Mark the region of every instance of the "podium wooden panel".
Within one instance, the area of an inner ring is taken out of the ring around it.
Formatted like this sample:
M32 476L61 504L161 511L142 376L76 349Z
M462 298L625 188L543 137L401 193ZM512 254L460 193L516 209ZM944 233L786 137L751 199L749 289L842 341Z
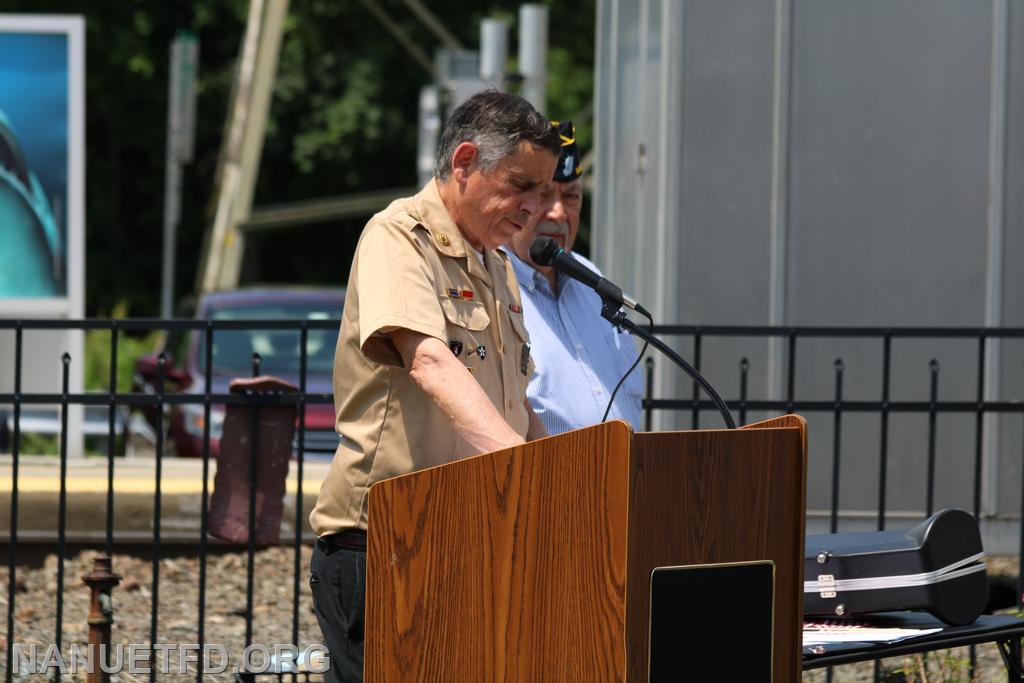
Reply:
M806 457L806 429L801 417L788 416L742 429L634 434L624 422L611 422L379 482L371 488L368 539L365 652L365 681L646 681L650 572L657 566L772 559L776 564L774 681L799 680ZM680 632L700 626L700 615L680 614Z

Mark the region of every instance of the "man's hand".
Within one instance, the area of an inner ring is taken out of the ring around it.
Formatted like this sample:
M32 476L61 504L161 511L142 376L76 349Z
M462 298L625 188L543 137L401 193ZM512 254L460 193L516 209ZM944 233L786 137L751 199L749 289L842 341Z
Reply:
M527 398L523 400L527 411L529 422L529 426L526 440L531 441L549 436L543 423L533 410Z
M441 340L406 329L397 329L388 334L398 350L414 382L429 395L437 407L451 420L459 437L481 452L503 449L524 443L524 439L510 427L463 364L456 359L449 348Z

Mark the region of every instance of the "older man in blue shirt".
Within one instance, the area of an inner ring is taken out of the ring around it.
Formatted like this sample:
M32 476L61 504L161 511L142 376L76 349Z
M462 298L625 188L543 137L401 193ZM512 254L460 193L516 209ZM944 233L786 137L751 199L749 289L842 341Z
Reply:
M538 235L552 236L567 252L571 250L579 229L583 195L579 152L572 123L567 121L558 124L562 142L562 154L556 167L554 202L535 228L518 231L509 246L513 252L512 263L520 288L526 326L530 335L535 371L530 380L527 395L535 412L551 435L595 424L601 421L614 387L636 359L637 351L631 336L617 330L600 316L601 299L593 290L551 268L536 265L529 257L530 245ZM634 371L620 390L609 413L609 419L625 419L636 430L641 429L641 403L643 384L641 373ZM575 253L576 260L596 271L595 264Z

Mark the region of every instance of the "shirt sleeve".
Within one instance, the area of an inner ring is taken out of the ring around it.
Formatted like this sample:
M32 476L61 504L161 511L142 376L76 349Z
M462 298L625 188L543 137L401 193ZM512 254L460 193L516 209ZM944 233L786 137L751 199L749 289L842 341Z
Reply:
M420 228L387 222L369 225L360 243L355 261L356 272L355 276L359 299L359 340L361 350L368 359L379 363L402 367L403 360L387 334L396 329L406 329L447 342L446 326L437 291L436 277L425 250L430 246L417 239L416 233Z

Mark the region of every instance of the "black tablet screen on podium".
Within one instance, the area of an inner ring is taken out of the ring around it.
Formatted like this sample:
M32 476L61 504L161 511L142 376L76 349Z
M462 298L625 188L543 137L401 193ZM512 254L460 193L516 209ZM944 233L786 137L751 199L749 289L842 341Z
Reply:
M772 678L774 563L766 562L660 567L652 571L650 599L649 683L669 683L731 680L749 683L771 682Z

